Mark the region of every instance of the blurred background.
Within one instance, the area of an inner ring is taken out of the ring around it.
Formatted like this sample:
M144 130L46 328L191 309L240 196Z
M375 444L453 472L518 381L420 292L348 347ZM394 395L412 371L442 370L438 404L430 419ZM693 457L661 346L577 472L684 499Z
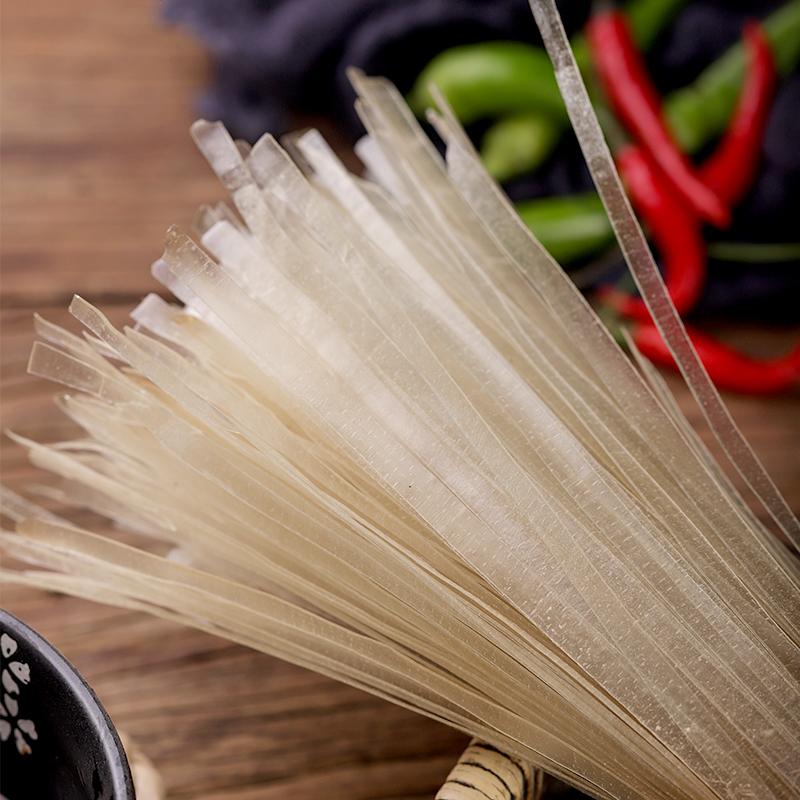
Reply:
M25 374L34 313L75 330L65 310L73 293L81 294L120 325L144 294L162 288L148 275L166 230L173 222L188 230L197 206L222 199L224 193L190 140L188 129L195 117L222 118L236 136L252 141L266 131L279 135L302 125L318 124L351 166L358 167L348 148L361 135L344 70L350 65L391 78L403 93L412 93L430 61L450 48L508 39L536 48L540 44L525 2L318 0L188 2L140 0L5 0L0 8L2 135L0 262L1 427L46 442L69 436L67 425L51 402L56 388ZM354 690L225 642L135 613L35 591L4 587L2 603L61 649L95 689L119 728L132 736L159 768L171 798L328 798L332 800L431 798L467 742L463 735ZM798 335L798 264L790 248L753 250L730 248L734 261L709 256L716 244L793 245L797 228L800 97L796 67L785 70L770 107L755 177L728 230L701 228L710 278L689 318L693 324L761 360L791 349ZM647 49L647 66L658 90L667 96L689 84L738 40L747 16L767 17L787 3L687 2L660 28ZM800 509L800 393L795 382L775 396L725 393L733 414L794 510ZM591 192L587 174L567 129L559 123L539 163L512 172L503 181L516 203ZM622 281L613 247L601 236L594 250L580 253L567 265L591 290L599 274ZM3 436L1 482L22 493L48 481L27 464L22 451ZM483 147L487 133L507 112L480 110L466 122L477 146ZM589 2L560 2L570 34L580 36L591 10ZM679 402L707 439L698 412L678 379L666 373ZM46 496L43 502L82 525L100 530L102 522L81 511L66 512ZM712 138L691 157L701 159L715 147Z
M554 195L577 196L592 189L590 177L561 111L526 93L526 83L552 83L548 65L535 58L542 44L526 0L247 0L166 0L162 14L200 41L212 57L210 80L194 106L203 117L222 120L234 135L252 142L266 131L279 135L319 117L336 121L349 141L364 133L353 107L354 95L345 72L351 67L391 79L421 117L425 103L425 81L436 80L479 146L483 146L496 173L515 202ZM795 4L781 0L637 0L619 5L638 21L646 63L657 91L669 100L720 61L741 38L744 21L759 18L771 27L781 74L758 150L759 174L736 204L732 225L722 231L705 231L711 246L708 281L697 310L703 314L786 323L800 321L800 242L795 227L800 204L800 15ZM702 98L706 105L692 109L693 119L678 130L692 158L701 162L713 148L725 118L703 125L697 117L713 116L715 106L735 99L739 86L735 80L719 84ZM557 4L572 42L580 40L594 7L606 5L592 0L562 0ZM578 253L556 245L556 257L573 269L596 261L608 239ZM530 53L485 52L479 43L501 41L530 45ZM498 132L498 124L528 113L528 131ZM531 148L529 164L519 152L513 164L508 150ZM740 243L792 245L785 247L735 248ZM537 230L547 245L552 230L540 222ZM587 79L592 80L591 57L580 60ZM576 215L573 232L582 232L581 221Z

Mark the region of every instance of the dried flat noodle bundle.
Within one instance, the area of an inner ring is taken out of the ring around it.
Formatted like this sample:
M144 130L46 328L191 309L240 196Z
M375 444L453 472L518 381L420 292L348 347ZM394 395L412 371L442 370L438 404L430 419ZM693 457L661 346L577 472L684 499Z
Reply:
M147 551L77 529L8 495L4 503L18 530L1 533L4 551L38 567L4 572L3 577L149 612L185 623L323 672L461 729L598 797L696 800L800 797L800 591L795 559L744 505L646 364L640 371L625 357L565 275L527 231L483 169L447 110L431 118L448 146L442 160L389 83L353 74L368 138L360 146L371 181L349 174L316 132L295 138L299 166L268 136L249 149L239 147L219 124L196 123L193 137L229 191L234 207L202 208L197 217L199 243L172 228L154 273L181 303L148 296L133 313L136 326L118 332L92 305L76 297L70 310L88 329L83 339L40 320L29 369L78 391L57 401L87 436L51 446L20 439L35 464L62 477L68 497L153 540Z

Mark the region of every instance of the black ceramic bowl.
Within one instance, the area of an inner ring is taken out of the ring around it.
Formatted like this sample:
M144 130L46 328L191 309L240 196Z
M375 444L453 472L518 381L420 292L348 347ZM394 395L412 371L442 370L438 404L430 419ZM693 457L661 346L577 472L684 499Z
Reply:
M75 669L53 646L14 616L0 608L0 791L6 800L134 800L134 791L129 766L118 735L107 713L90 687Z

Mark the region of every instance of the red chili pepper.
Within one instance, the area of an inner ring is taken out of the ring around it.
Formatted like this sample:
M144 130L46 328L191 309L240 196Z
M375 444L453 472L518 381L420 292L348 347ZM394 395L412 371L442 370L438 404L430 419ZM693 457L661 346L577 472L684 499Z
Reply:
M698 173L703 182L731 207L735 206L744 196L756 178L761 154L761 144L778 76L777 69L769 40L761 24L756 21L745 24L743 35L747 56L747 71L734 115L716 149L701 166Z
M787 353L779 357L763 360L751 357L695 329L687 327L687 333L712 381L718 388L743 394L758 395L771 395L780 393L800 384L800 341ZM634 325L630 331L632 339L642 354L656 365L677 369L674 359L655 325L649 322Z
M723 228L730 224L730 210L722 201L696 174L692 165L673 140L664 122L661 112L661 98L651 79L645 62L633 39L624 14L616 9L600 11L592 15L587 23L586 32L595 68L618 118L634 137L642 144L677 191L701 218Z
M660 255L662 273L670 296L679 314L684 315L693 309L700 297L705 282L707 257L701 222L694 212L687 207L639 146L629 145L617 151L615 159L635 210L649 229L650 235ZM599 296L620 314L633 319L648 320L651 315L642 299L609 287L600 291Z

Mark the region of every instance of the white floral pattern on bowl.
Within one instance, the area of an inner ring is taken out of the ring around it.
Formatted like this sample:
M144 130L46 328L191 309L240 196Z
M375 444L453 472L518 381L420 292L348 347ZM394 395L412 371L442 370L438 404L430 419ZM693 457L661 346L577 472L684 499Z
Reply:
M38 738L34 721L20 716L20 710L24 711L24 699L21 688L30 684L31 670L27 663L12 659L18 648L18 642L6 633L0 636L1 673L0 678L3 694L0 703L0 741L5 742L13 735L17 750L21 756L32 754L32 745Z

